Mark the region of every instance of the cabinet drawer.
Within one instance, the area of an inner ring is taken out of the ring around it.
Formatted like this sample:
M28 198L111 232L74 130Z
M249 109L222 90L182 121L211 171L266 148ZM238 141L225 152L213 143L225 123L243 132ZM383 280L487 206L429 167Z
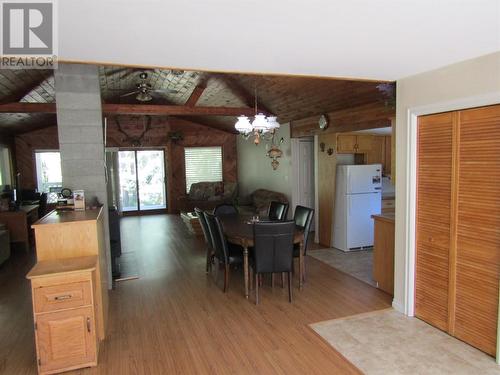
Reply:
M34 289L34 308L36 313L46 312L88 305L92 304L92 290L90 281L84 281L65 284L42 287Z

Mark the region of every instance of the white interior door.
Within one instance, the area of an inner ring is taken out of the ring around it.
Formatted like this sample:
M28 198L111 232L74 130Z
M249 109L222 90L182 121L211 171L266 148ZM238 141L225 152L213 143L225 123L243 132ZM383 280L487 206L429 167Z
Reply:
M297 204L307 207L314 208L315 206L315 187L314 164L314 143L312 139L310 140L300 140L298 144L298 152L299 156L298 161L298 197ZM310 229L314 231L314 220Z

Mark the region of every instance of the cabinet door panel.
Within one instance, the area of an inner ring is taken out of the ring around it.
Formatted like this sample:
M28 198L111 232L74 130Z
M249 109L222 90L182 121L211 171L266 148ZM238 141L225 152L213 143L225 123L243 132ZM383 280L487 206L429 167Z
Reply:
M357 146L356 152L367 152L371 151L372 148L373 138L376 138L372 135L358 135L356 140Z
M415 315L433 325L443 330L448 330L448 294L449 272L450 220L451 194L452 160L452 146L453 114L449 113L419 117L418 127L417 174L416 260L415 285Z
M366 159L367 164L382 164L383 170L384 172L385 156L385 137L377 136L373 136L372 139L371 149L367 154L367 161Z
M40 372L59 370L81 367L85 365L96 365L96 337L93 310L91 306L81 308L48 313L37 315L36 320L37 327L36 332Z
M337 138L337 152L340 153L355 153L356 139L357 139L356 135L343 134L339 134Z
M385 142L384 153L385 153L384 160L384 168L385 174L390 175L392 174L392 159L391 161L392 155L392 146L391 141L392 143L392 138L391 136L387 136L383 138L385 138Z
M454 329L455 336L487 353L494 355L496 351L500 262L500 183L500 106L494 106L469 110L460 112L460 130L457 225L456 288L455 324Z

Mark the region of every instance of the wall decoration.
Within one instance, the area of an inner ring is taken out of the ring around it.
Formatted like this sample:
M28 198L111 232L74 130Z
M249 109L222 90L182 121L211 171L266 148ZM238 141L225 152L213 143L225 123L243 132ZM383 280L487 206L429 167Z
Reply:
M136 147L141 147L144 140L144 137L147 132L151 129L151 124L152 120L151 116L144 116L143 132L137 137L133 137L126 133L121 126L120 122L119 121L118 116L115 117L115 121L117 125L118 129L118 131L124 135L125 137L124 142L130 143L131 146Z

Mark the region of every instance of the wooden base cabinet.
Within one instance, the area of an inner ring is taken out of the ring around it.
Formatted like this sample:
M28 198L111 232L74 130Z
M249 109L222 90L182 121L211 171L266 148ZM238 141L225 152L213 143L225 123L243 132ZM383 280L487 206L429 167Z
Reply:
M500 177L500 105L419 117L418 126L416 248L415 291L415 315L433 325L491 355L496 355L500 272L500 185L498 181Z
M50 374L97 365L98 343L96 317L96 306L94 298L96 287L95 281L96 257L83 257L51 261L42 261L37 263L27 276L31 281L32 290L37 361L39 374Z
M394 295L394 261L395 223L394 214L382 214L380 215L373 215L374 223L374 237L373 260L373 278L376 282L378 288L391 295Z

